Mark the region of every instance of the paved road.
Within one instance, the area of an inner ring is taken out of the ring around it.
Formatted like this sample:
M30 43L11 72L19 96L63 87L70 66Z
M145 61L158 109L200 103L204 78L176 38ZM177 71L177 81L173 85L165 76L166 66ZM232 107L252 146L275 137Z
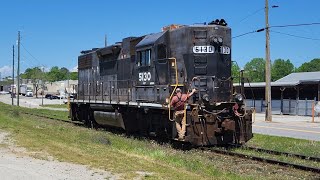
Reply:
M19 105L22 107L33 108L37 108L55 110L60 110L67 111L67 109L65 108L58 108L42 107L42 99L40 96L39 98L31 97L19 96ZM59 104L63 104L64 99L54 99L50 100L50 99L43 98L43 103L44 105ZM0 96L0 102L1 102L12 105L12 100L10 95L8 94L3 94L1 95ZM14 105L18 104L17 103L17 99L15 97L14 99Z
M306 139L311 140L320 141L320 117L315 117L315 123L311 123L312 119L311 117L299 116L277 115L273 115L273 122L265 122L264 119L264 114L256 114L256 119L253 125L253 132L255 133L271 135L280 136L291 137L301 139Z

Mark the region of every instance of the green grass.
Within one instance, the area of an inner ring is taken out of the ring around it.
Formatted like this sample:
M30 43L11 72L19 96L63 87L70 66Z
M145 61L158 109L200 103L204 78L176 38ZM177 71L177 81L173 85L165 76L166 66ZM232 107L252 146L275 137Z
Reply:
M250 146L279 151L287 152L305 155L308 156L320 157L320 142L318 141L307 140L291 138L274 136L263 135L259 134L255 134L253 139L248 142L247 145Z
M44 107L57 108L62 108L67 109L68 108L68 104L60 104L62 105L58 104L46 104L41 107Z
M21 107L13 106L6 105L2 103L0 103L0 108L5 112L10 112L13 114L18 115L23 114L19 112L25 112L39 115L43 115L49 117L61 119L68 120L68 118L69 112L65 111L56 111L45 109L35 109L25 108Z
M273 165L268 165L248 160L238 159L232 157L208 153L196 149L189 151L184 151L172 149L169 145L160 145L150 140L130 138L104 131L97 131L57 121L22 114L21 111L30 112L67 119L68 112L42 110L44 109L30 109L14 107L0 103L0 129L11 133L11 136L19 146L26 147L29 151L36 152L43 152L52 156L61 161L66 161L76 163L107 170L119 175L124 179L131 179L141 176L136 172L149 172L141 179L284 179L311 178L317 177L313 174L289 169L283 169ZM39 155L40 159L44 157Z

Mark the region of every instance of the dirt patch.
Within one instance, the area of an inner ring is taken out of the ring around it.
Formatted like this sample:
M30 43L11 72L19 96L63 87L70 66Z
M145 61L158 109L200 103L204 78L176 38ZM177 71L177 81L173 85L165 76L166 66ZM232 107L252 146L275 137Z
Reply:
M120 179L114 175L109 172L96 169L91 169L86 166L63 162L59 162L52 157L45 153L41 152L29 152L24 148L15 146L13 141L9 137L9 133L0 130L0 177L3 177L5 179L46 179L87 179ZM38 157L44 157L40 159L34 158L35 156Z

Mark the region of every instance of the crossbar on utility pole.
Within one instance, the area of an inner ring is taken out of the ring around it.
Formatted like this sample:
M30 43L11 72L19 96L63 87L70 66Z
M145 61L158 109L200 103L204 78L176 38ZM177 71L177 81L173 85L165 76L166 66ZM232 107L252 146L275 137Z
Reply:
M13 50L13 55L12 53L13 57L13 62L12 66L13 64L12 69L12 78L13 82L11 86L11 91L12 105L14 105L14 95L13 91L14 87L14 60L15 52L14 45L12 46Z
M17 106L19 106L19 101L20 85L20 31L18 31L18 58L17 73L17 91L18 89L17 98Z
M270 52L270 44L269 39L270 41L269 28L269 20L268 13L269 9L268 0L265 0L265 12L266 30L266 61L265 66L266 72L266 76L265 81L266 79L265 95L266 107L267 105L266 112L265 121L272 121L272 116L271 97L271 71Z

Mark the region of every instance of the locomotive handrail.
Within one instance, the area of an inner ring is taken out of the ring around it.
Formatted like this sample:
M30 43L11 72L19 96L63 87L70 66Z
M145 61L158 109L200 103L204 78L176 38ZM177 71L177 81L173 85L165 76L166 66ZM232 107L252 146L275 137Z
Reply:
M174 121L174 119L171 119L171 100L178 86L183 86L183 84L179 84L178 81L178 71L176 58L172 57L173 58L168 58L168 60L172 60L174 61L175 73L175 84L170 85L175 87L174 88L170 96L169 101L168 110L169 108L169 119L170 121ZM185 109L184 110L185 112Z

